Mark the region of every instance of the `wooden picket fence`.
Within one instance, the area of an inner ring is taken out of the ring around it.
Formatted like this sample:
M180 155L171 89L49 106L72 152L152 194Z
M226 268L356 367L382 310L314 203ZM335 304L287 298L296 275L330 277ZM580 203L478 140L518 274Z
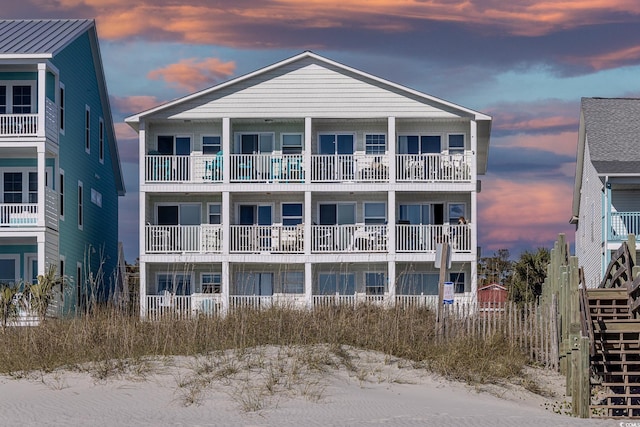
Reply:
M558 370L558 348L556 316L557 309L556 305L539 305L535 303L520 305L513 302L495 303L475 303L471 302L443 306L443 330L439 335L444 339L455 339L462 336L473 336L483 338L487 338L497 334L504 336L513 345L517 345L529 356L531 360L554 370Z

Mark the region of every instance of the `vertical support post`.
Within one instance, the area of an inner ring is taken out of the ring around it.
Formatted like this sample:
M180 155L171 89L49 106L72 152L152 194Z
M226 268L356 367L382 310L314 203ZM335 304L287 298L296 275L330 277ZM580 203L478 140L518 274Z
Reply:
M388 130L387 128L388 137L387 152L389 157L388 168L388 175L389 183L394 184L396 181L397 174L396 171L397 166L396 149L396 117L388 117ZM388 221L391 224L395 224L395 222Z
M230 300L230 263L227 261L223 261L221 266L222 292L222 311L225 316L229 312ZM228 240L227 238L223 240Z
M38 63L38 82L37 93L38 101L37 130L37 137L44 137L46 134L45 122L46 108L46 63Z
M312 169L312 117L305 117L304 128L304 140L303 161L305 177L305 183L310 183L312 179L312 173L314 172Z
M444 287L444 283L446 279L446 275L448 262L448 241L444 238L442 245L442 253L440 263L439 288L438 295L438 301L436 311L436 336L440 337L444 337L444 326L443 317L444 311L443 307Z
M229 117L224 117L222 120L222 140L223 162L223 183L226 184L230 183L231 169L231 151L232 147L231 132L231 123Z

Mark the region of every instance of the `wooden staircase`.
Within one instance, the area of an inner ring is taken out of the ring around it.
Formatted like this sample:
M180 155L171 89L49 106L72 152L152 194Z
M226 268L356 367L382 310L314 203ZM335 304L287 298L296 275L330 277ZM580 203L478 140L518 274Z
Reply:
M589 330L591 349L590 361L592 374L591 379L592 390L598 390L594 386L600 386L600 391L594 396L590 407L592 417L635 418L640 418L640 319L636 319L630 305L631 282L627 282L625 286L609 288L581 289L585 324Z

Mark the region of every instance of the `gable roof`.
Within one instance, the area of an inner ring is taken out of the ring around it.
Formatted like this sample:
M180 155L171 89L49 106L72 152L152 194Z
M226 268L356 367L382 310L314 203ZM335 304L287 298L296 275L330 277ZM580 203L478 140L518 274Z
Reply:
M162 117L180 119L227 117L234 117L232 108L238 105L229 103L228 95L232 93L242 93L246 102L248 94L254 96L260 91L249 89L260 83L271 90L278 90L285 94L292 93L287 84L294 88L296 95L307 101L314 99L319 102L329 96L342 97L343 105L355 106L345 99L348 93L339 82L341 77L350 78L379 89L378 94L386 92L395 96L393 104L379 103L389 109L388 115L407 114L402 108L410 102L414 105L421 105L426 114L432 114L437 107L440 113L439 117L472 119L477 121L478 173L485 173L492 118L487 115L406 87L333 61L310 51L306 51L292 57L222 83L212 87L171 101L126 118L125 122L138 131L140 121L146 118ZM305 84L305 78L320 69L334 73L330 80L333 85L321 94L309 93ZM353 109L343 109L335 105L323 105L322 117L335 118L352 118ZM287 110L278 109L271 103L267 115L275 117L294 117L306 114L298 109L288 106ZM264 115L263 102L259 102L249 114ZM285 73L290 74L295 82L283 83L276 80ZM297 73L301 68L305 68L309 74ZM405 104L400 105L395 102L405 99ZM361 112L366 115L367 111L364 106ZM365 102L369 100L363 99L357 102ZM208 103L207 109L201 107ZM246 112L240 117L247 117Z
M599 176L640 175L640 98L581 98L581 105L574 188L572 206L572 216L570 223L578 223L580 204L580 198L585 162L590 162Z
M115 132L97 34L94 19L53 19L51 20L0 20L0 60L40 60L52 58L80 36L87 32L89 37L96 76L104 117L105 128L112 161L112 168L118 194L122 196L125 192L124 181L121 168Z
M590 160L599 174L640 174L640 99L626 98L582 98L582 111L585 129L585 143L589 146Z
M93 20L79 19L64 19L62 20L0 20L0 55L42 55L47 54L53 56L95 24Z

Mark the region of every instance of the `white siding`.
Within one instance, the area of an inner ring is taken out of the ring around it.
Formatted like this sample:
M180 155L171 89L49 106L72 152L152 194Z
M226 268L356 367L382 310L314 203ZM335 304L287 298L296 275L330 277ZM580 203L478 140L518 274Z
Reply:
M424 99L408 96L392 87L381 87L380 83L366 80L361 76L349 73L343 70L333 68L326 64L314 63L313 59L306 59L280 68L251 79L190 100L161 113L163 117L186 119L232 117L302 117L306 116L334 118L349 117L418 117L451 118L460 117L459 113L454 113L441 106L427 104Z
M602 245L602 229L603 225L602 210L602 197L603 185L590 159L589 146L585 144L584 166L581 190L579 223L576 232L576 252L580 266L584 268L585 279L590 287L600 282L602 275L603 252Z

